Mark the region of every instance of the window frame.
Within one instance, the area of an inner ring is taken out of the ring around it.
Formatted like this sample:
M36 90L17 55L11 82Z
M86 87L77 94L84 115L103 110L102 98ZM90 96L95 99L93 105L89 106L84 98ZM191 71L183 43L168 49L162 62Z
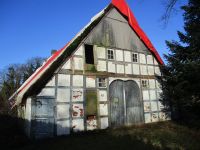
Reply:
M149 83L147 79L145 79L141 80L142 89L143 88L149 88Z
M132 62L137 63L138 63L138 53L132 53Z
M98 78L98 88L107 88L107 79L105 78ZM100 80L104 80L105 81L100 81ZM101 83L101 87L100 85ZM102 87L102 85L103 85L103 86Z
M110 60L114 60L115 58L114 54L115 56L115 54L113 49L107 49L107 59ZM109 53L110 52L112 53Z

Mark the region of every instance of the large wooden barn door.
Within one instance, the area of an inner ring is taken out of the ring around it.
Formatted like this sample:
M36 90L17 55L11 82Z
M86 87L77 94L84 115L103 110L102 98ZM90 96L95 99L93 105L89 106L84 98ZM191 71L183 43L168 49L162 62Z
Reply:
M111 126L116 127L116 126L120 126L125 124L129 125L134 124L143 123L144 118L143 115L143 109L142 104L140 100L140 91L138 86L136 82L134 81L128 81L116 80L112 82L109 88L110 100L110 112L111 122Z
M127 81L125 82L124 83L125 96L126 102L126 124L130 125L133 124L137 124L142 123L144 119L143 114L143 106L140 100L140 93L139 88L136 82L132 81Z
M117 81L112 82L110 86L109 91L111 106L110 112L111 118L111 126L116 127L114 126L119 126L124 124L124 116L125 118L124 112L125 114L124 109L124 100L123 95L124 97L123 90L123 81L119 80L115 80Z

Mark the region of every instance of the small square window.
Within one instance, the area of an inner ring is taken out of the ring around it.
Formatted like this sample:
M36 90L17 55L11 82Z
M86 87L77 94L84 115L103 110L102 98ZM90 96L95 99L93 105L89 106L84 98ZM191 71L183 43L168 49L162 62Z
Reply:
M108 49L108 59L113 60L114 58L114 50Z
M134 53L132 55L132 61L134 62L138 62L138 54Z
M106 79L104 78L99 78L98 81L98 87L104 88L105 86L106 88Z
M142 80L142 87L144 88L148 88L148 81L146 80Z

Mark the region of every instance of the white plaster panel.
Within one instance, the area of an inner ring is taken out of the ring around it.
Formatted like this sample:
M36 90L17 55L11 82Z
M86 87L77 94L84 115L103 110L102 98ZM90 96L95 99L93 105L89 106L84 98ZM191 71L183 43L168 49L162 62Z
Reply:
M139 75L140 73L139 69L139 65L137 64L133 64L133 74L135 75Z
M156 88L155 85L155 80L154 79L150 79L149 82L149 86L151 89L155 89Z
M97 122L96 117L91 118L93 117L89 118L88 118L86 122L87 122L87 130L93 130L97 128Z
M100 90L99 89L98 94L99 101L107 101L107 91L105 90Z
M156 100L157 99L156 96L156 91L154 90L150 90L150 99L152 100Z
M124 73L124 65L119 65L118 63L117 68L117 73L125 74Z
M156 101L152 101L151 104L151 111L158 111L157 104L157 102Z
M55 76L45 85L48 86L55 86Z
M154 65L158 65L158 61L154 58Z
M106 59L106 49L103 47L101 47L97 46L96 49L97 57L102 59Z
M149 91L148 90L144 90L143 93L143 100L149 100L150 99L149 96Z
M58 74L58 86L70 86L70 75L64 74Z
M162 87L160 83L156 80L156 87L157 89L161 89Z
M28 136L29 138L30 136L31 131L30 133L31 130L31 111L32 113L31 109L32 107L31 102L31 98L28 98L26 102L25 113L25 118L26 122L24 123L26 124L25 131Z
M63 65L62 69L71 69L71 59L70 59Z
M151 110L150 106L150 102L144 102L144 110L145 112L149 112Z
M66 89L58 88L57 91L57 101L60 102L70 102L70 89Z
M164 106L159 100L158 102L158 108L161 112L164 108Z
M115 64L113 62L109 61L108 62L108 72L110 72L115 73L116 71Z
M125 62L131 62L131 52L129 51L124 51L124 54Z
M157 99L161 99L162 91L163 90L157 90Z
M83 55L84 46L82 44L75 53L74 55L84 56Z
M74 132L84 131L84 120L82 119L73 119L72 122L72 127Z
M42 91L37 95L40 96L55 96L55 89L53 88L43 88Z
M73 75L73 86L81 86L82 88L83 84L83 76L81 75Z
M106 104L100 104L100 115L102 115L103 116L108 115L108 105Z
M151 118L152 122L158 122L159 120L159 118L158 113L152 113Z
M153 64L151 65L155 64L153 62L153 56L151 55L147 55L147 64Z
M149 113L145 113L145 123L150 123L151 121L151 114Z
M68 104L57 104L57 118L60 119L65 118L69 118L70 115L69 114L70 105Z
M72 101L74 102L78 102L83 101L83 89L72 89Z
M102 117L104 118L101 118L100 122L101 120L101 129L105 129L108 128L109 124L108 123L108 118L106 117Z
M88 77L86 77L86 87L89 88L95 88L96 84L96 78L92 76Z
M159 67L155 67L155 74L159 76L161 76L160 68Z
M72 115L74 118L79 117L83 117L84 115L84 113L83 104L73 104L72 107L72 111L73 109Z
M125 67L125 74L132 74L132 69L131 66L132 68L131 64L126 64Z
M139 54L140 62L142 64L146 64L146 56L143 54Z
M115 51L116 53L116 60L119 61L123 61L123 51L121 50L117 50Z
M73 61L74 59L74 69L77 70L83 70L83 58L74 57Z
M98 60L97 69L97 71L107 71L106 68L106 61Z
M166 116L165 112L159 112L159 117L160 121L165 121L166 120Z
M60 135L58 136L62 135L66 135L70 134L70 121L69 120L66 120L62 121L57 121L57 135Z
M154 66L148 66L148 75L154 75Z
M147 66L145 65L140 65L141 76L142 75L148 75L147 70Z

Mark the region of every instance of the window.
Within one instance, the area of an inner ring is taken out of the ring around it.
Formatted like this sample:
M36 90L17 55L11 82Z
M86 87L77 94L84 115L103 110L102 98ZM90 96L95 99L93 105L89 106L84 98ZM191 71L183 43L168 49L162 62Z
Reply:
M134 53L132 55L132 61L134 62L138 62L138 54Z
M104 78L99 78L98 81L98 87L106 87L106 79Z
M148 88L148 81L146 80L142 80L142 87L144 88Z
M114 58L114 50L108 49L108 59L113 60Z
M85 44L85 58L86 64L94 64L94 58L93 45L89 45Z

